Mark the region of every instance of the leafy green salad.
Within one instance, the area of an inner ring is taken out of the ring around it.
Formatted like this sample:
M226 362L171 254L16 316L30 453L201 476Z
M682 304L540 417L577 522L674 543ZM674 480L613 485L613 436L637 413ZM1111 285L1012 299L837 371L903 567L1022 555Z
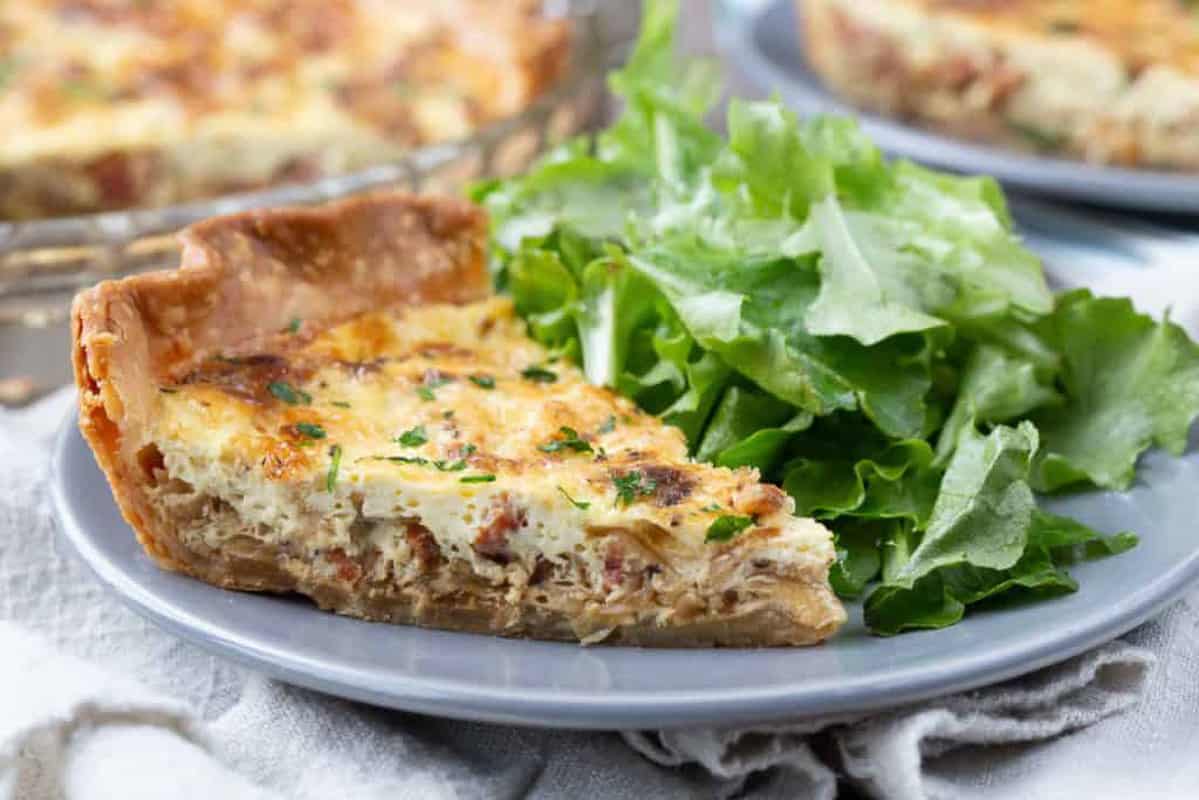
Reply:
M479 185L474 195L492 214L494 272L498 287L510 293L537 340L579 361L590 382L612 387L685 432L695 458L726 466L752 466L795 498L798 514L820 518L835 533L838 558L830 578L843 598L865 597L866 624L879 635L952 625L972 606L1003 604L1073 591L1077 586L1064 568L1079 558L1118 553L1136 544L1133 533L1106 535L1038 508L1037 493L1129 486L1140 454L1154 444L1180 454L1199 410L1199 349L1177 325L1139 315L1128 300L1050 291L1038 260L1015 236L1001 191L992 179L958 177L884 158L850 119L830 117L799 120L778 102L730 102L724 137L703 121L719 95L719 79L709 63L678 64L673 55L676 4L648 2L638 43L627 65L609 78L626 109L607 131L565 143L520 177Z

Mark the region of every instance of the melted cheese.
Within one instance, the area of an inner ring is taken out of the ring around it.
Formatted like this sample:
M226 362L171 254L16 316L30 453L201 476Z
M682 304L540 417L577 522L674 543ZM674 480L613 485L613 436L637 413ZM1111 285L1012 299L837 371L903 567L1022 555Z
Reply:
M578 558L602 573L605 554L596 542L606 529L639 530L655 555L695 580L702 580L709 555L752 542L755 559L832 561L830 534L816 522L792 517L793 502L775 488L758 486L756 472L712 467L690 461L682 433L641 412L630 401L587 383L579 370L528 339L508 299L495 299L468 306L428 306L363 316L309 339L304 330L280 335L270 353L214 359L160 394L154 439L170 475L234 508L241 519L278 544L302 542L305 548L347 547L356 520L371 520L370 542L386 559L409 560L403 521L414 520L429 529L443 553L470 560L479 574L500 574L504 569L477 552L479 540L505 509L514 509L522 523L505 533L504 548L529 570L540 556ZM705 543L707 528L723 514L753 516L754 524L727 543ZM211 547L229 533L213 528Z

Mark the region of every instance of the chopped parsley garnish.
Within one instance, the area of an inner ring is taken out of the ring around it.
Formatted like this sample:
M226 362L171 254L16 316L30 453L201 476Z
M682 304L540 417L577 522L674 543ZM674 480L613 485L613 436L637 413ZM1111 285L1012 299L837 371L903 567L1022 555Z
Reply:
M447 420L453 418L454 414L455 413L453 409L448 409L442 412L442 417Z
M465 476L459 479L459 482L471 484L476 483L487 483L494 482L497 477L493 474L480 474L478 475L473 475Z
M580 510L586 510L590 508L591 503L576 500L562 487L558 486L558 491L576 508Z
M418 456L373 456L374 460L385 460L393 463L404 464L410 464L422 466L431 466L442 472L457 472L465 470L467 466L467 462L461 458L452 462L446 459L431 460L427 458Z
M322 439L326 437L326 431L318 424L306 422L299 422L294 425L296 431L310 439Z
M330 401L330 404L336 407L348 409L351 408L351 404L349 402L341 401Z
M556 373L539 366L531 366L521 371L521 376L527 380L539 383L553 383L557 381L558 377Z
M495 388L495 380L492 376L484 374L470 375L469 380L477 386L486 390L491 390Z
M478 448L472 443L467 443L460 448L460 452L462 456L468 456L476 453Z
M598 429L598 433L603 434L609 433L614 431L616 426L616 419L615 415L610 415Z
M722 510L722 508L718 503L713 503L700 509L701 511L708 512L716 512Z
M589 442L579 437L578 432L569 427L563 426L559 430L562 437L537 446L540 451L548 453L555 453L567 449L581 453L593 451Z
M452 382L452 379L433 371L426 374L423 385L419 386L416 391L419 397L426 401L433 401L435 398L434 390Z
M722 515L712 522L708 528L705 537L705 542L725 542L731 540L737 534L754 524L753 517L746 516Z
M428 440L425 428L422 426L416 426L402 433L395 441L399 444L406 447L417 447L425 444Z
M291 320L287 326L283 329L285 333L294 334L298 333L302 324L302 320L297 317Z
M336 484L342 456L342 449L340 445L334 444L329 450L331 461L327 475L325 484L327 492L332 493Z
M612 480L617 490L617 505L629 506L640 496L651 496L657 487L656 480L644 477L641 472L634 470L622 476L613 476Z
M394 463L425 465L430 463L429 459L421 457L391 456L386 456L382 457L379 457Z
M275 381L268 384L268 390L273 396L290 405L309 405L312 401L312 396L301 390L295 388L286 382L280 381Z

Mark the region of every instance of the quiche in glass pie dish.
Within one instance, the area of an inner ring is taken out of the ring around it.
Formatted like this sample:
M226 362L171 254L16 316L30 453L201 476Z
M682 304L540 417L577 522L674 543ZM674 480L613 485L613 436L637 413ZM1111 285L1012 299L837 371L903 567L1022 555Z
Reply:
M535 0L455 0L433 3L402 0L29 0L0 4L0 194L0 219L18 220L160 206L351 171L393 160L419 146L465 138L490 123L521 113L566 72L572 44L570 22L545 16Z

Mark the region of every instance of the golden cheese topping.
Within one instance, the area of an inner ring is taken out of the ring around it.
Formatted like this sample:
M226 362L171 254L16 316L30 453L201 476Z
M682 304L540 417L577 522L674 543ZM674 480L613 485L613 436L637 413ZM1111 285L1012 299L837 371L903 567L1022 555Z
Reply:
M177 382L160 388L154 435L169 474L235 506L242 517L289 536L302 529L306 512L353 518L411 518L433 532L439 547L486 556L532 560L532 553L583 551L588 536L615 527L660 531L650 537L661 557L734 546L744 541L832 558L828 532L814 522L791 517L793 502L779 489L758 484L754 470L716 468L689 461L683 435L610 391L589 385L576 367L527 338L509 300L498 298L467 306L432 305L368 314L311 337L300 319L274 339L268 352L214 357Z
M493 4L484 0L426 3L408 0L23 0L0 5L0 166L51 157L82 158L114 150L136 150L188 139L291 138L319 141L337 137L408 145L463 136L482 122L518 111L530 98L529 76L517 67L521 47L548 35L560 24L540 17L533 1Z
M1072 36L1093 41L1121 55L1133 73L1155 64L1170 65L1191 73L1199 73L1199 7L1191 0L904 0L909 4L926 9L949 13L995 29L1057 37Z

